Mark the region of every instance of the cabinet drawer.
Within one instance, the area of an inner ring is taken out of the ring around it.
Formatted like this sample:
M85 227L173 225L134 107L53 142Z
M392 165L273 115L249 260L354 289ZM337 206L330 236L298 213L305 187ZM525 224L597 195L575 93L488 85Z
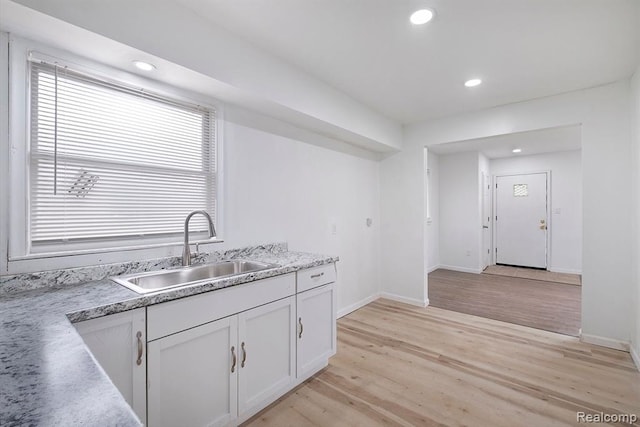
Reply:
M147 312L147 339L150 341L232 315L295 294L295 273L260 280L205 293L148 307Z
M297 274L297 292L301 292L329 283L335 282L336 278L336 272L335 263L298 271Z

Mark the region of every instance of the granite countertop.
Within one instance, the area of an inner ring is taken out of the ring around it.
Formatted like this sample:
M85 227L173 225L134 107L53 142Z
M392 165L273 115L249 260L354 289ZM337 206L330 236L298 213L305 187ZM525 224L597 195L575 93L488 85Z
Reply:
M59 425L63 426L94 425L139 426L140 422L118 391L90 354L83 341L71 323L159 303L171 300L292 272L337 261L337 257L287 251L261 251L250 253L239 251L229 257L250 257L254 260L277 264L276 268L203 282L196 285L151 295L140 295L107 279L80 284L32 289L0 296L0 425Z

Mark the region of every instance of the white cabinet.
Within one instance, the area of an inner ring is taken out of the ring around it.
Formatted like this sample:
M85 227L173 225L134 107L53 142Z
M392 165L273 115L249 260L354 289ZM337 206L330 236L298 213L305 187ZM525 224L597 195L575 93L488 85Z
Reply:
M295 353L296 349L295 332L295 298L293 296L238 314L239 348L239 369L238 404L239 417L244 421L286 392L294 385L296 377L296 370Z
M299 293L309 290L322 285L335 282L337 274L335 263L332 263L298 271L296 274L296 292Z
M225 293L219 291L148 307L149 337L162 336L148 342L148 417L150 426L204 426L235 425L247 419L292 388L296 380L296 344L295 273L227 289ZM220 313L228 314L232 307L245 307L249 303L254 307L226 317L199 325L187 322L183 319L210 320ZM265 290L270 290L281 299L271 301L272 295ZM183 330L176 332L176 324L182 325Z
M147 309L147 339L150 341L219 319L251 309L279 299L294 295L296 291L296 273L288 274L260 280L188 297L150 306Z
M245 421L295 386L327 365L329 357L336 353L336 272L334 263L171 301L139 309L76 324L87 345L142 421L150 426L211 426L236 425Z
M335 283L337 276L336 267L334 263L298 271L296 276L297 338L297 379L298 383L303 381L327 365L330 357L336 353L336 322L337 310L336 287Z
M331 283L300 293L296 295L297 317L297 377L299 382L304 380L326 366L329 358L336 353L336 297L335 284Z
M228 424L236 418L237 410L237 379L238 373L237 316L232 316L153 341L148 344L148 374L149 378L148 401L149 426L218 426Z
M146 425L146 362L145 345L146 341L145 308L137 309L80 322L74 324L90 351L139 418Z

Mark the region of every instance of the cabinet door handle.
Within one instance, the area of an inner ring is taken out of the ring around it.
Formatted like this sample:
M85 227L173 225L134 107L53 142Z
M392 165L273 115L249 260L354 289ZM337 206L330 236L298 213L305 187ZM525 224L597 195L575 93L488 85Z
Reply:
M241 363L241 367L244 369L247 356L247 352L245 347L245 343L243 342L242 341L241 346L243 353L243 357Z
M299 319L299 325L300 329L299 334L299 339L303 338L302 337L303 331L303 324L300 316Z
M139 330L136 335L137 341L137 350L138 350L136 363L139 367L142 363L143 347L142 337L142 334Z
M322 273L314 274L309 277L313 279L318 278L324 275L324 272L320 272Z
M234 373L235 371L236 364L237 360L235 352L235 348L233 345L231 348L232 360L231 373Z

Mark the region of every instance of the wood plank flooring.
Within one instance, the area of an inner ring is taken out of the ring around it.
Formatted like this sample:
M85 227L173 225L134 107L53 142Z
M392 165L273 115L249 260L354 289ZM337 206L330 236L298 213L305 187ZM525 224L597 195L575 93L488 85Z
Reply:
M617 414L626 413L640 414L640 374L635 368L629 354L579 342L576 338L431 307L421 308L381 299L338 320L338 351L327 368L283 397L247 422L246 426L437 426L556 426L577 424L576 412Z
M495 275L475 274L439 269L429 274L429 300L431 306L536 328L578 337L580 327L581 313L581 287L567 284Z

